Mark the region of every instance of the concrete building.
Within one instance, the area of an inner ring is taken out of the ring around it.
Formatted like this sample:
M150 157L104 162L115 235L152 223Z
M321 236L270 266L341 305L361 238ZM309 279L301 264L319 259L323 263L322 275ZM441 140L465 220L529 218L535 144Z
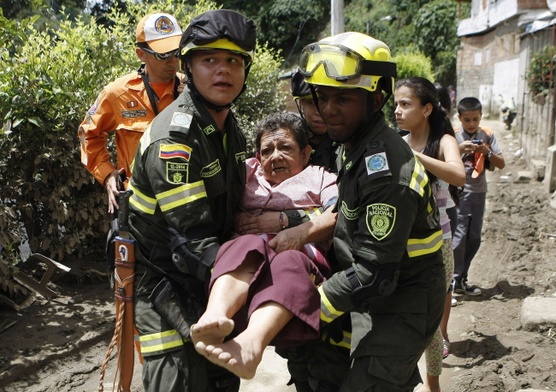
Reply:
M458 35L461 39L461 44L457 54L457 97L474 96L480 99L484 108L484 115L498 119L500 106L504 100L513 98L517 109L517 116L513 129L518 134L525 159L546 160L547 148L554 144L554 125L556 110L553 89L542 97L531 96L527 82L527 74L531 58L535 53L547 46L554 46L556 42L556 0L457 0L471 3L471 15L462 15L458 25Z
M522 55L520 47L520 38L526 27L548 11L546 0L471 0L471 14L468 18L460 20L458 27L458 34L461 38L461 45L458 51L457 66L457 90L459 99L465 96L474 96L479 98L485 107L485 112L491 114L498 112L502 97L514 97L518 106L522 100L520 92L524 79L527 61Z

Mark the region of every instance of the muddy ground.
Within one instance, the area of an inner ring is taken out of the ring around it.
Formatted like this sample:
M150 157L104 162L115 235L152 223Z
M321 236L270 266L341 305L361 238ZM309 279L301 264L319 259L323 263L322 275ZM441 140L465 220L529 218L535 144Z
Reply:
M544 184L534 178L530 181L518 181L518 172L527 169L520 156L518 138L502 128L498 121L485 121L496 133L504 149L506 169L489 173L489 188L483 234L483 244L471 268L469 281L484 289L481 297L458 297L458 304L452 308L449 327L452 352L444 363L444 372L441 378L444 392L461 391L510 392L530 388L556 391L556 328L547 326L535 331L526 331L521 327L520 314L523 301L528 296L556 297L556 211L549 206L550 196ZM39 297L28 307L18 313L0 304L0 390L35 392L97 391L100 368L110 341L114 317L111 292L105 280L93 271L104 271L103 260L85 262L76 260L65 264L73 268L69 273L57 272L49 286L59 294L57 299L49 301ZM269 349L262 366L254 381L243 384L242 391L292 391L285 386L284 363ZM105 380L105 390L110 390L109 385L113 375L113 366L109 365ZM141 391L138 367L133 390Z

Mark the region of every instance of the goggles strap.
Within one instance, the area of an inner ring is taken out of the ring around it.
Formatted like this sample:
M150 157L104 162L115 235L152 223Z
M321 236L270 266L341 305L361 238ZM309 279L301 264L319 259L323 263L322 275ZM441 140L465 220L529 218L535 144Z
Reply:
M396 78L397 74L396 68L396 64L392 62L376 61L363 60L361 65L361 69L360 73L363 75L366 75Z
M321 115L319 104L318 95L315 87L311 84L309 84L309 86L313 100L317 109L317 112ZM324 117L323 120L324 122Z

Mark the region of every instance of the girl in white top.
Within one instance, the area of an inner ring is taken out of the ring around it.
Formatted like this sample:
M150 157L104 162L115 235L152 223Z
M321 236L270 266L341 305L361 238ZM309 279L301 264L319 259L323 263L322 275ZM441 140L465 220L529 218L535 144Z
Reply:
M394 95L396 120L400 129L409 132L404 138L427 170L430 180L434 183L435 199L439 209L444 241L443 248L444 263L446 271L447 288L449 286L453 273L453 255L451 239L450 221L445 209L452 206L455 198L457 203L457 189L465 184L465 175L463 163L460 156L459 147L448 115L440 105L437 90L433 83L421 77L412 77L400 80L396 84ZM447 290L444 315L439 329L425 352L427 369L427 379L418 391L423 392L440 392L439 377L442 369L443 349L444 344L448 345L447 323L451 307L451 290Z

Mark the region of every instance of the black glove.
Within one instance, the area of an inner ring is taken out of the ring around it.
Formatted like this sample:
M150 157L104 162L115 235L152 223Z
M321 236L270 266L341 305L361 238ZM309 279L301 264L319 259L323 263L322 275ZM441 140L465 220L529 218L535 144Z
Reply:
M187 243L187 238L173 230L171 230L174 235L170 244L169 245L172 252L172 260L177 268L182 272L186 274L192 275L203 282L207 282L210 277L211 271L215 261L216 255L220 247L220 245L216 242L210 245L203 253L201 257L198 256L189 250Z

